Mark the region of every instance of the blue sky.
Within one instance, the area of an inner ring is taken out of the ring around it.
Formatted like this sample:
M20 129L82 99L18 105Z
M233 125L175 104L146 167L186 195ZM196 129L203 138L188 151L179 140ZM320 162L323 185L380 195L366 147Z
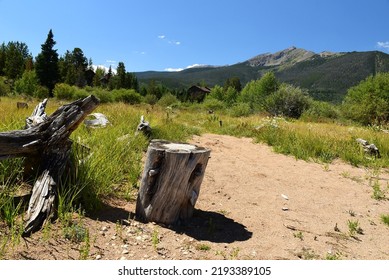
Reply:
M366 51L377 50L389 53L389 0L343 0L312 1L292 0L288 1L274 0L140 0L112 0L108 1L92 0L64 0L60 1L38 0L0 0L0 42L19 41L26 43L34 57L39 53L50 29L53 31L59 56L67 51L79 46L87 57L92 59L94 64L115 67L119 61L124 62L127 71L134 72L152 70L160 71L186 68L196 64L225 65L244 61L256 55L268 52L275 52L293 46L317 52L326 51Z

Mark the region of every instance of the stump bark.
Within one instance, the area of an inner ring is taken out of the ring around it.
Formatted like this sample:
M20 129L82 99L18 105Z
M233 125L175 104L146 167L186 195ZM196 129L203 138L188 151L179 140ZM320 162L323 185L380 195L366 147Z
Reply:
M146 160L136 206L136 215L138 219L145 221L152 221L169 225L177 223L186 220L192 216L195 204L199 196L201 183L203 179L210 154L210 150L205 148L187 144L172 143L168 141L155 139L151 141L147 151Z

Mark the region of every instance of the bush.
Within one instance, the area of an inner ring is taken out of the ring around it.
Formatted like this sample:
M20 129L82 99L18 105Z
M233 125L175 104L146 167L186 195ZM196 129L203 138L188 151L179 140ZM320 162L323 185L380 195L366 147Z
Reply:
M309 106L312 101L304 91L298 87L286 84L282 84L277 92L272 94L266 98L264 103L264 107L266 111L273 115L280 115L293 118L299 118L302 114Z
M114 100L112 92L109 91L105 89L100 88L96 88L93 94L99 99L101 103L106 103L113 102Z
M325 121L329 119L335 119L339 118L339 112L337 108L333 105L327 102L321 101L312 101L308 109L302 114L301 118L308 121Z
M250 115L252 111L249 104L247 103L238 103L231 107L231 108L229 111L230 115L234 117L239 117L246 116Z
M226 106L226 104L224 102L209 96L207 96L204 101L203 104L204 108L205 108L208 110L221 110L225 108Z
M39 82L35 71L24 71L24 72L21 78L16 81L14 87L16 93L19 94L25 94L30 96L34 96L35 92L39 86Z
M342 109L345 116L351 119L366 125L369 124L381 124L389 121L389 73L379 73L375 76L370 76L356 86L353 87L348 90Z
M53 92L54 96L59 99L69 100L73 99L73 97L76 91L76 87L74 87L64 83L59 83L55 85Z
M130 104L137 104L141 103L142 99L142 96L138 93L134 91L136 90L130 89L118 89L112 91L112 95L114 96L114 100L116 101L125 103Z
M146 94L146 96L144 98L144 102L151 105L155 105L158 101L158 99L156 95L152 94Z
M94 93L91 92L88 92L85 88L79 89L81 88L76 88L76 89L73 95L73 99L78 100L78 99L82 99Z
M5 78L1 77L0 78L0 96L5 96L9 94L10 93L9 86L8 86L3 82L5 82Z
M48 88L40 85L38 85L34 93L34 97L38 98L39 99L43 99L49 97L49 92Z
M174 104L178 104L179 102L179 101L175 96L170 93L166 93L168 94L163 95L159 101L158 100L157 104L163 107L165 107L170 106Z
M244 87L238 99L238 102L243 102L249 104L251 108L255 111L262 111L263 107L266 97L276 92L279 87L279 83L276 78L273 72L268 72L263 75L260 79L251 81Z

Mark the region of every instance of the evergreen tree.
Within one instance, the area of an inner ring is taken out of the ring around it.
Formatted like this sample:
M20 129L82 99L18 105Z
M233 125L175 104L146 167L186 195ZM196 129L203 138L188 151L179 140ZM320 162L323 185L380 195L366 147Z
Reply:
M2 43L0 46L0 76L6 75L5 74L4 70L5 70L6 53L6 47L5 43Z
M42 86L46 86L49 90L50 96L53 96L53 90L55 85L59 80L58 54L56 49L52 49L56 43L53 39L53 34L51 28L45 42L45 43L41 45L41 52L36 59L36 63L35 67L37 76Z
M241 83L239 77L232 77L227 79L224 86L224 90L227 91L229 87L235 88L234 89L238 92L240 92L242 89Z
M13 79L20 78L25 70L26 62L29 57L29 53L27 45L25 43L17 42L8 42L5 52L5 60L4 69L3 69L5 74L8 78Z
M126 85L126 73L125 66L123 62L119 62L118 65L117 70L118 82L116 86L116 88L127 88Z

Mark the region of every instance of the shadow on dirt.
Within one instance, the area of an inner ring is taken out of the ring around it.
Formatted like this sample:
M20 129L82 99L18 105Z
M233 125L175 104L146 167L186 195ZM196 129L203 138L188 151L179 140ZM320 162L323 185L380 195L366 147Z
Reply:
M248 231L245 226L219 213L210 211L205 211L196 209L191 219L174 226L168 226L166 227L180 234L185 234L197 240L204 241L208 241L218 243L232 243L236 241L244 241L250 239L252 236L252 232ZM96 215L89 216L90 218L115 223L122 220L135 219L135 213L128 212L120 207L105 204L102 210ZM166 226L160 224L160 226Z
M252 236L252 232L248 231L245 226L219 213L209 211L195 210L193 217L184 224L170 228L180 234L183 233L194 238L194 239L202 241L208 241L218 243L231 243L237 241L244 241L250 239Z

